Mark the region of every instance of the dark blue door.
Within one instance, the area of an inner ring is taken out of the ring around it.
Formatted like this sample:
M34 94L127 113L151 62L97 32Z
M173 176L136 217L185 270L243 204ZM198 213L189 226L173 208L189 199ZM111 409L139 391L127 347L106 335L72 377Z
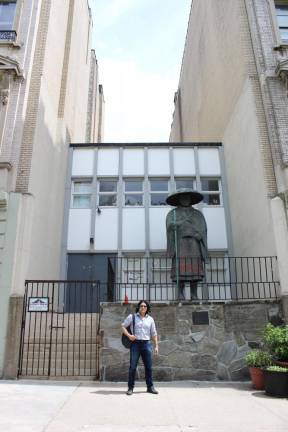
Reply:
M114 261L115 254L68 254L68 263L67 280L72 282L66 287L65 298L65 312L98 312L99 308L99 303L105 301L113 301L113 289Z

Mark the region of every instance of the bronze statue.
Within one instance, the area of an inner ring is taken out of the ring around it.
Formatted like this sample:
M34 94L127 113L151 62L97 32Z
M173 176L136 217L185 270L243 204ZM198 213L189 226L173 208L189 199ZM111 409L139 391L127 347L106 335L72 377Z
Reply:
M198 203L203 200L203 195L198 192L191 189L182 188L167 196L167 204L177 207L169 212L166 218L167 244L167 253L172 259L171 279L177 284L179 299L185 301L185 283L189 281L190 287L191 299L197 299L197 283L203 280L205 271L204 266L204 261L208 258L207 239L207 227L205 219L202 213L191 206Z

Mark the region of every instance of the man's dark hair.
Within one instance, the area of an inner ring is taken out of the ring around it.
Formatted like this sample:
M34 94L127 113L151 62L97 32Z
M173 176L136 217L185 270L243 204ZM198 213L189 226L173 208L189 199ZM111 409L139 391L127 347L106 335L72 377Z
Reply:
M137 305L136 309L136 313L138 313L140 308L140 305L143 303L145 303L147 307L146 311L146 315L148 312L149 314L151 309L149 303L145 300L140 300Z

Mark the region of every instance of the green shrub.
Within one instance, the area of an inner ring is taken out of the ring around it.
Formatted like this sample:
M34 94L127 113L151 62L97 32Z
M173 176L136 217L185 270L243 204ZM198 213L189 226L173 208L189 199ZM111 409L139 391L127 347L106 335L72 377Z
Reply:
M271 356L268 352L256 349L248 352L245 357L245 360L248 367L258 367L260 368L265 367L271 365L272 361L272 357Z
M288 368L285 368L280 366L274 365L272 365L268 367L267 366L266 370L272 372L284 372L288 373Z
M271 354L279 360L288 360L288 326L282 325L284 326L274 326L270 323L265 327L264 334L264 343L268 348Z

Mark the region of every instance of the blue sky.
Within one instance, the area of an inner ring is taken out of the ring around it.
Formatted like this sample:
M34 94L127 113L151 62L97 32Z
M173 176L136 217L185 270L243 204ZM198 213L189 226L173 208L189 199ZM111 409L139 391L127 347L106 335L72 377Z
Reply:
M185 38L189 15L191 0L89 0L92 11L94 27L93 34L93 48L95 48L100 70L100 81L103 85L106 104L105 111L105 142L123 142L168 141L173 111L173 101L174 93L177 89Z

